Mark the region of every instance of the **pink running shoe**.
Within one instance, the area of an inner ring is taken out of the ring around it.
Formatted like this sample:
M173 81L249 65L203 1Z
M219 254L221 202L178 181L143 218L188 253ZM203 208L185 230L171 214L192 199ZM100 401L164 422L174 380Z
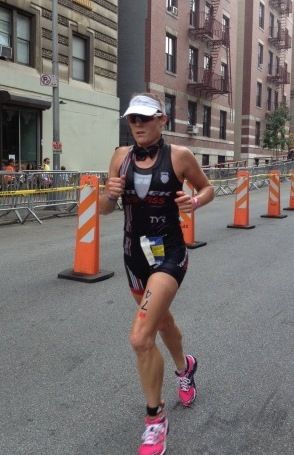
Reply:
M196 371L197 367L197 362L196 358L191 355L186 355L187 366L188 365L186 372L181 375L179 373L175 372L177 376L178 388L178 395L182 404L186 407L190 406L195 399L197 394L197 392L194 380L194 375Z
M166 416L161 417L153 419L147 416L145 419L145 431L142 436L142 442L138 450L138 455L163 455L166 450L166 442L168 431L168 420Z

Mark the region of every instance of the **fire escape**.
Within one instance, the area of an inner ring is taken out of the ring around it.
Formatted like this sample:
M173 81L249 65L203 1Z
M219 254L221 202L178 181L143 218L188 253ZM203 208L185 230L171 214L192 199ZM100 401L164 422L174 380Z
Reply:
M269 42L277 51L278 62L274 72L273 68L269 68L269 74L267 78L268 82L275 84L276 88L281 88L282 96L284 95L284 84L290 84L290 72L288 72L286 61L286 57L287 51L292 47L292 41L286 25L287 18L292 12L292 0L269 0L269 5L276 10L279 15L277 26L270 26L269 33Z
M229 98L229 105L232 106L231 71L230 40L230 27L218 21L216 17L219 6L220 0L211 0L210 4L211 6L210 10L200 12L197 24L189 28L189 35L192 40L198 40L206 42L208 51L208 59L205 67L189 68L189 77L188 88L195 96L210 98L224 94L228 94ZM219 60L219 52L222 45L225 49L226 53L226 66L222 68L223 70L222 74L216 72L216 67Z

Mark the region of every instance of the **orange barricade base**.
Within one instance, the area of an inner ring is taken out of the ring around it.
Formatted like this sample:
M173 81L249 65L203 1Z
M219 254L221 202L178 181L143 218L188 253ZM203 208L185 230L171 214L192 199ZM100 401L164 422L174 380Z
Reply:
M285 218L289 215L284 214L284 215L282 214L278 215L274 215L264 214L266 215L262 215L259 217L266 218L275 218L280 219Z
M72 269L68 269L63 271L58 274L58 278L60 278L77 281L89 283L92 283L105 280L112 277L114 274L114 272L105 271L101 270L100 272L95 275L88 275L77 273Z
M191 243L185 243L186 247L189 249L194 249L207 245L207 242L199 241L195 241Z
M114 272L105 271L100 269L100 245L99 238L100 234L99 223L99 179L93 175L85 175L81 178L80 185L81 187L78 211L78 225L76 233L76 245L73 269L68 269L58 274L58 278L61 278L89 283L105 280L113 276Z
M255 228L255 225L243 225L233 224L229 224L231 225L227 225L227 228L245 229L251 229Z

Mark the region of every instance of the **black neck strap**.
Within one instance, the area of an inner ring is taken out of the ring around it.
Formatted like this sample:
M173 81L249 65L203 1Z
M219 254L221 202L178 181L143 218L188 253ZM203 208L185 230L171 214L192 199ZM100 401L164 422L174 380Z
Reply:
M135 157L137 161L142 161L146 160L147 157L154 158L157 153L162 147L164 144L164 139L161 137L159 141L157 143L150 146L146 148L141 147L136 144L133 146L133 150Z

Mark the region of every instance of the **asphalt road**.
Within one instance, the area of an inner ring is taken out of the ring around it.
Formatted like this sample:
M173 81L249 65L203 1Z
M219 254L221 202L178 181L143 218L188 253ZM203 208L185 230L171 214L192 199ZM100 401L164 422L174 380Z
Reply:
M104 282L89 284L57 279L57 273L72 266L76 217L47 220L41 226L34 222L0 227L1 300L0 305L0 455L135 455L143 428L144 402L136 376L134 356L128 342L128 330L135 307L128 290L122 262L122 213L117 211L101 220L101 268L115 272L114 277ZM190 251L189 270L172 308L183 334L186 351L197 355L199 362L197 381L199 393L193 408L183 410L177 402L173 364L167 355L164 392L170 423L167 454L175 455L294 455L294 383L293 336L294 331L293 294L294 212L289 212L286 219L266 219L259 217L267 211L267 189L251 192L251 221L257 228L248 231L227 229L226 225L232 222L234 197L217 197L213 203L197 212L197 240L207 241L207 246ZM284 184L282 190L282 207L288 205L289 184Z

